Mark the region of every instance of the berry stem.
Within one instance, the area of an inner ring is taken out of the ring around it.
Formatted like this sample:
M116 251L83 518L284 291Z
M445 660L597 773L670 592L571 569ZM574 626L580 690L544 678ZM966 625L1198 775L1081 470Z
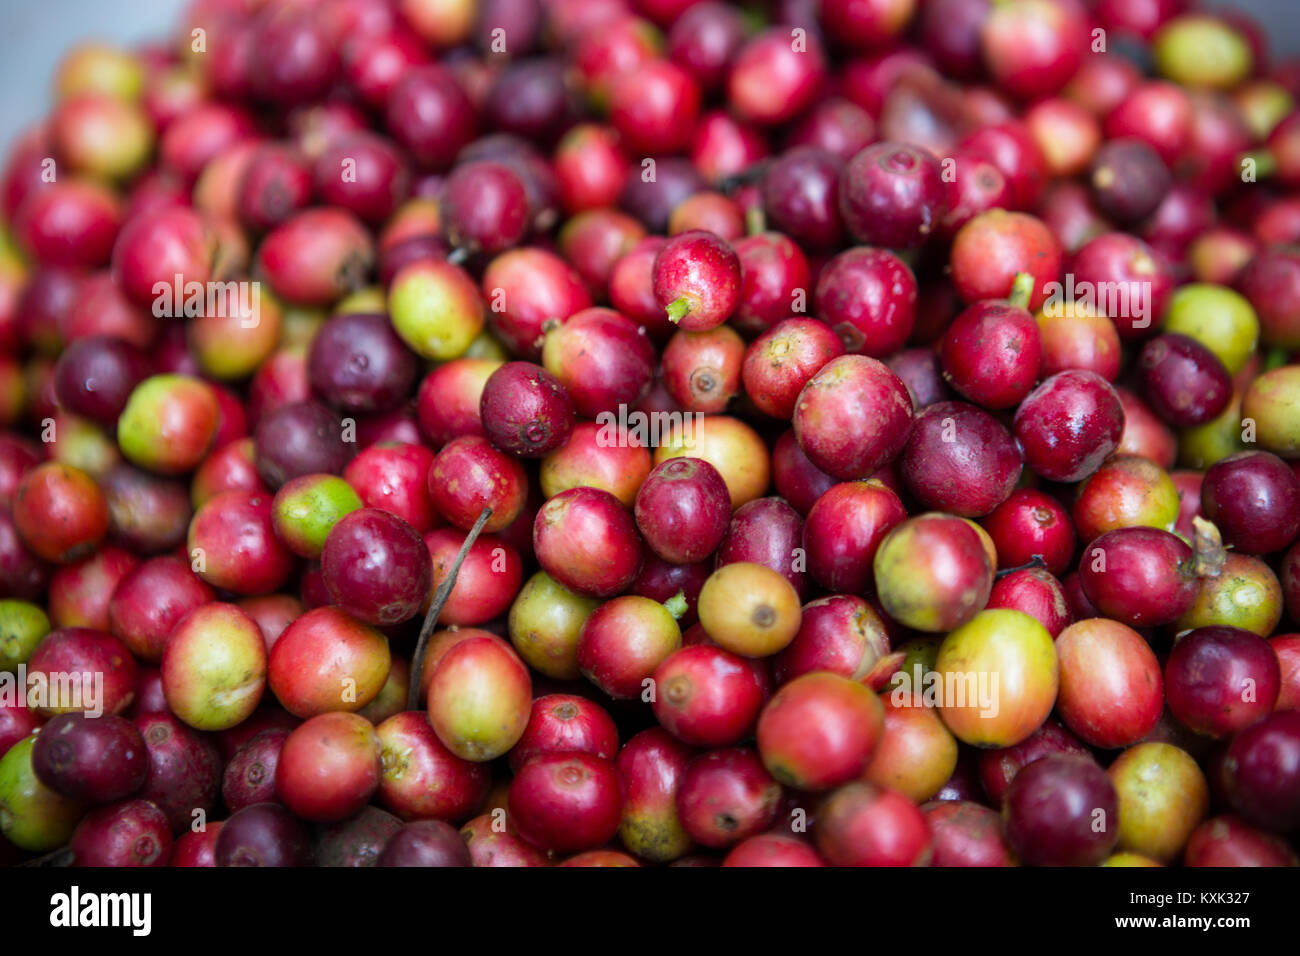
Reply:
M410 682L408 688L408 710L418 710L420 693L422 688L424 663L429 638L435 628L437 620L454 586L460 569L469 551L492 514L492 509L486 506L468 533L448 573L435 592L421 628L411 663Z
M999 579L1017 571L1039 568L1046 568L1046 563L1041 555L1036 554L1032 556L1030 561L1021 566L1005 568L997 571L994 578Z
M689 299L683 296L675 300L668 305L666 309L667 315L670 321L676 324L691 311L691 304Z
M1008 300L1010 304L1023 309L1027 309L1034 291L1035 281L1033 276L1028 273L1022 272L1016 274Z
M1226 551L1219 531L1213 523L1196 515L1193 519L1194 537L1193 547L1195 554L1193 561L1193 572L1196 577L1218 577L1222 572L1226 559Z
M74 854L70 847L65 846L44 855L16 865L26 867L70 867L74 860Z
M664 606L672 615L675 620L679 620L688 611L689 607L683 590L679 590L676 594L664 602Z

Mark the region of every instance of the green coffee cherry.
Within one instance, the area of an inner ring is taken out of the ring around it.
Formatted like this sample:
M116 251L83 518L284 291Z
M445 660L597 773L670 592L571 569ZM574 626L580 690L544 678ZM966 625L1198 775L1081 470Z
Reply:
M0 671L14 672L18 665L26 662L42 638L48 634L52 625L45 612L38 606L25 600L0 600Z
M1281 457L1293 459L1300 458L1300 365L1288 365L1269 371L1255 379L1248 388L1242 402L1242 418L1253 425L1255 439L1259 446Z
M36 738L34 734L13 745L0 760L0 830L10 842L24 850L41 853L55 849L68 841L86 809L82 803L63 796L45 786L34 774L31 757Z
M1216 354L1231 374L1239 372L1255 349L1259 338L1260 326L1254 310L1247 299L1228 287L1204 283L1194 283L1183 286L1172 295L1162 331L1183 334L1195 339Z
M344 516L363 507L363 503L353 488L342 478L327 474L311 474L292 479L278 490L272 503L272 519L275 532L290 550L302 557L313 559L320 557L326 537L337 522Z
M1190 14L1174 18L1164 25L1153 38L1152 49L1157 69L1161 75L1184 86L1230 89L1238 84L1249 75L1253 66L1253 52L1246 38L1237 30L1219 18L1200 14Z

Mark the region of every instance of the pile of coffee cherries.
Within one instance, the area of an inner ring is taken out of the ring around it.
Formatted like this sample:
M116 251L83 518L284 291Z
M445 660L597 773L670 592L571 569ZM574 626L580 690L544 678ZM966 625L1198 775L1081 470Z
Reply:
M193 0L166 42L129 51L88 44L58 66L49 116L8 148L0 191L0 860L47 865L324 866L1298 865L1300 767L1300 63L1273 59L1257 24L1176 0L356 0Z

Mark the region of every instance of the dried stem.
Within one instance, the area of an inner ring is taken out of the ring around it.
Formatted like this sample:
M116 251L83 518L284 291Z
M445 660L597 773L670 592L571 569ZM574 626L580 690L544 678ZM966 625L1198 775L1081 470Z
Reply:
M454 586L460 569L468 553L492 514L492 508L484 509L467 535L456 558L449 571L435 592L421 629L412 660L407 705L407 710L417 710L423 682L423 672L428 640L435 628L439 616Z

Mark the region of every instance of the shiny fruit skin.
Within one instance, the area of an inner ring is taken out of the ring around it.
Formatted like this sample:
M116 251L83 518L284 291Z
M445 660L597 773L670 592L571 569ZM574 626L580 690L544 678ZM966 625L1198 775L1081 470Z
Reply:
M523 458L540 458L564 445L571 434L574 422L573 402L563 384L547 370L528 362L509 362L494 371L485 385L480 400L480 416L487 438L506 452Z
M576 653L583 624L601 603L598 599L576 594L565 588L543 571L539 571L523 585L510 608L508 624L510 639L516 650L528 665L543 675L561 680L572 680L581 676Z
M1115 786L1119 804L1119 850L1139 854L1163 863L1171 863L1179 857L1195 829L1208 814L1210 794L1204 776L1193 758L1184 751L1170 744L1152 742L1138 744L1124 751L1107 770Z
M938 402L927 407L916 417L911 435L899 459L899 468L908 491L925 507L967 517L977 517L989 514L1011 494L1021 475L1024 458L1013 437L993 416L980 409L962 402Z
M1085 595L1104 615L1133 627L1157 626L1177 620L1193 605L1198 590L1192 548L1172 533L1154 528L1126 527L1101 535L1085 549L1079 565L1079 579Z
M207 736L193 730L169 713L138 714L133 721L143 736L149 756L150 768L144 785L134 796L154 802L168 816L174 834L193 826L197 810L211 818L219 806L222 765L220 753Z
M109 513L104 495L93 478L81 469L53 462L46 462L26 471L14 492L12 513L17 530L25 545L40 558L57 563L71 563L89 555L108 531Z
M325 585L336 604L364 622L377 626L390 626L409 620L419 612L432 589L432 561L422 536L404 520L388 512L370 508L362 508L343 516L328 533L321 552L322 569Z
M428 718L440 740L458 757L478 762L490 760L509 751L521 737L527 725L531 702L531 681L526 667L506 642L487 637L473 637L452 647L438 663L428 686Z
M972 620L948 634L941 646L934 667L945 689L939 712L950 731L963 742L977 746L1007 747L1021 742L1041 726L1050 713L1058 693L1059 665L1052 639L1041 623L1024 613L1003 608L981 611ZM969 700L972 677L977 683L977 700ZM979 693L978 682L987 681L986 693ZM954 687L950 697L946 688Z
M402 267L390 285L388 307L396 332L413 352L425 359L448 361L462 357L485 324L485 309L478 289L471 278L457 266L445 262L421 261Z
M865 355L882 360L895 353L906 344L915 327L917 296L916 278L910 268L895 254L883 249L867 247L854 247L834 257L823 269L817 281L815 296L817 314L840 340L842 347L839 351Z
M1045 377L1073 368L1093 371L1109 381L1115 381L1119 374L1122 359L1119 335L1110 319L1082 303L1076 301L1058 306L1046 306L1036 314L1043 345L1043 357L1041 374Z
M701 230L692 230L672 237L656 254L653 275L655 297L660 306L668 310L669 318L687 331L705 331L722 325L738 305L741 280L740 260L727 242L714 234Z
M866 147L847 161L840 178L840 210L846 225L854 237L865 244L904 249L922 245L934 230L946 207L946 191L939 162L929 151L902 143L880 142Z
M285 808L276 803L263 803L247 807L235 813L224 822L214 844L214 863L220 867L299 867L313 863L313 850L307 827Z
M958 743L939 717L937 709L923 706L895 705L885 697L884 733L862 777L864 781L899 791L918 805L935 796L952 776L957 766Z
M492 445L486 437L465 435L453 438L437 453L427 473L428 494L436 511L455 527L467 531L473 527L485 507L491 507L493 512L482 528L487 533L494 533L506 527L522 512L527 500L528 478L523 466L516 458Z
M1249 555L1228 552L1219 576L1201 578L1195 602L1174 624L1179 631L1209 626L1224 625L1251 631L1263 637L1273 634L1280 622L1283 610L1283 592L1277 577L1263 560Z
M1277 712L1246 728L1234 738L1225 755L1222 772L1229 803L1248 822L1279 833L1293 831L1300 822L1300 747L1300 714L1293 712Z
M278 802L275 790L275 770L282 747L289 734L287 727L260 731L241 745L227 763L222 776L222 801L232 813L249 806L264 802Z
M1039 728L1018 744L1008 747L980 751L978 758L979 783L993 806L1000 806L1013 779L1025 766L1044 756L1059 753L1092 756L1089 748L1054 718L1049 718Z
M421 432L435 447L443 446L453 439L466 435L483 436L484 432L480 416L481 394L488 378L503 363L500 359L461 357L437 366L422 381L417 391L416 400L417 414Z
M772 450L771 465L772 478L777 492L785 498L798 513L808 515L818 498L838 482L834 477L825 473L815 466L799 446L794 431L790 429L784 432L777 440Z
M47 717L62 713L84 712L92 715L123 713L134 700L138 669L134 659L124 643L110 634L86 628L63 628L51 632L41 640L26 663L29 692L27 698L35 710Z
M1284 461L1269 452L1240 452L1218 461L1207 470L1201 492L1202 512L1220 528L1225 543L1252 554L1265 554L1286 548L1300 533L1300 479Z
M646 478L637 493L634 510L638 528L650 549L663 559L675 564L690 564L704 560L715 550L726 532L731 513L730 499L725 481L713 466L704 460L686 457L670 459L655 467Z
M808 587L807 574L798 558L802 539L804 522L795 509L780 497L770 496L751 501L737 509L714 556L714 567L743 562L759 564L784 576L802 598ZM688 600L697 602L698 590L695 595L687 594ZM700 591L705 581L701 580L698 585Z
M613 719L600 705L586 698L568 694L548 694L534 699L525 732L509 754L510 767L516 771L530 759L542 753L559 752L586 752L605 759L613 759L619 751L619 734Z
M488 793L491 777L486 765L464 760L447 749L436 736L424 712L404 711L388 718L375 728L380 747L381 772L376 796L379 803L406 821L431 818L459 824L473 814Z
M1266 372L1254 380L1247 389L1242 401L1242 415L1256 421L1258 441L1263 447L1277 455L1292 459L1300 457L1300 430L1289 411L1294 407L1296 394L1300 387L1300 373L1295 365L1286 365Z
M804 790L828 791L855 778L865 769L884 732L884 709L870 689L841 676L824 672L815 672L796 678L781 688L764 709L757 728L758 749L768 771L781 783Z
M521 837L540 849L571 853L601 847L618 832L623 811L623 799L618 771L610 761L582 753L553 753L535 756L516 775L510 786L509 814Z
M25 601L6 599L0 601L0 667L7 671L16 670L17 666L26 662L40 642L51 630L51 620L47 613L35 604Z
M985 605L992 585L993 571L990 560L974 527L957 517L935 512L909 519L893 529L880 544L873 562L875 582L882 607L893 618L910 627L930 632L949 631L968 621Z
M263 634L255 621L235 605L212 602L193 611L177 624L166 644L162 662L163 686L169 708L195 729L212 731L228 729L241 723L253 713L261 699L266 682L267 656Z
M722 865L726 867L822 867L827 865L806 840L780 834L768 833L752 837L738 844L729 852Z
M214 497L197 510L189 525L186 544L192 567L207 584L242 595L259 595L275 591L288 580L295 568L295 557L281 542L274 532L271 495L264 492L228 491Z
M708 462L725 480L730 495L732 509L736 510L765 494L770 480L770 462L768 450L758 433L748 424L735 417L718 415L698 417L692 422L688 419L685 426L665 430L654 453L655 466L675 457L694 457Z
M331 822L347 818L362 808L378 788L381 774L380 744L373 725L360 715L342 712L330 712L313 717L292 731L282 747L276 769L276 791L287 807L298 817L315 822Z
M662 358L663 371L662 382L669 394L685 411L712 414L723 412L731 401L741 390L742 365L745 357L745 343L734 329L725 325L705 332L689 332L681 330L675 333L664 348Z
M495 535L481 535L470 548L446 603L438 619L440 624L455 627L473 627L488 622L506 612L512 598L519 590L523 572L520 555L508 542ZM450 529L437 529L425 535L425 543L432 555L433 569L432 585L435 592L449 573L466 537L464 533Z
M930 832L922 813L908 798L897 792L871 783L854 782L846 785L833 792L821 807L814 828L815 843L822 856L835 866L927 866L933 853Z
M215 843L225 821L212 821L204 831L187 831L174 840L170 859L167 865L173 867L215 867Z
M622 819L619 826L619 835L625 847L642 859L657 863L667 862L683 855L691 847L691 837L684 827L678 807L679 794L694 751L661 728L655 727L633 736L621 749L614 763L620 780L623 794Z
M1187 336L1170 334L1155 337L1146 343L1139 358L1139 366L1145 397L1162 419L1175 427L1188 427L1203 424L1220 415L1231 401L1232 381L1222 362L1207 347Z
M1048 866L1085 866L1098 864L1110 854L1119 837L1118 800L1114 786L1103 770L1093 760L1074 756L1047 756L1025 767L1012 782L1007 793L1003 811L1008 842L1021 860L1029 865Z
M365 449L344 469L343 478L354 490L362 506L385 510L404 519L422 535L441 521L428 493L427 475L434 458L433 452L423 445L404 441L379 442Z
M336 607L328 606L310 610L294 621L284 630L270 651L267 670L269 687L286 710L298 717L306 718L333 710L356 711L363 707L379 693L386 679L391 661L387 641L381 633Z
M1014 865L1015 861L1002 833L1001 819L993 809L972 802L957 800L935 800L921 806L933 839L932 865L938 867L964 866L997 867Z
M899 496L878 480L868 479L833 485L818 497L808 512L804 526L802 544L807 558L808 570L815 581L829 590L850 594L865 593L874 582L872 563L881 543L890 531L907 519L907 512Z
M1066 482L1078 481L1091 475L1119 445L1124 425L1123 409L1113 387L1096 373L1082 370L1069 370L1049 377L1024 399L1014 414L1013 431L1024 449L1026 464L1038 474L1051 481Z
M544 496L549 498L572 488L585 486L594 487L611 493L626 507L633 508L637 492L652 468L652 457L648 448L632 442L610 445L604 441L604 427L593 422L578 422L567 443L543 459L540 470L540 487Z
M1016 274L1028 272L1035 280L1028 307L1032 310L1041 307L1048 295L1047 285L1058 279L1062 262L1062 250L1059 242L1041 221L1025 213L993 209L976 215L960 229L954 239L950 260L955 286L962 300L969 304L1009 296Z
M1016 489L1001 505L980 521L993 540L998 551L998 568L1022 567L1037 555L1042 558L1049 572L1058 576L1068 568L1076 547L1076 535L1069 513L1054 497L1032 488Z
M1081 540L1088 542L1110 531L1125 527L1140 526L1169 529L1178 518L1179 498L1177 489L1165 471L1148 459L1129 455L1117 455L1104 464L1086 480L1080 488L1072 511L1075 527Z
M666 659L653 674L654 695L650 701L659 723L684 742L699 747L718 747L732 745L751 732L764 702L764 688L752 663L711 644L698 644L681 648Z
M1055 640L1063 630L1073 622L1073 617L1061 582L1048 572L1037 566L1011 571L998 579L992 588L986 609L1005 608L1022 611L1038 620Z
M799 393L808 380L828 362L844 353L844 346L838 337L822 323L812 319L790 318L779 322L764 331L745 351L741 372L745 393L763 412L774 417L788 419L793 415Z
M138 800L129 800L92 810L78 825L69 843L74 855L74 865L90 867L165 867L171 855L173 843L170 827L165 814L151 802Z
M596 609L583 624L577 648L577 663L584 677L615 699L631 699L640 696L647 682L664 659L681 646L681 633L675 618L664 605L650 599L633 595L625 595L610 600Z
M729 847L761 831L774 821L783 789L765 770L758 755L751 747L714 750L696 757L688 764L677 795L677 808L684 827L691 838L704 846L714 848Z
M1055 643L1060 672L1057 710L1069 728L1088 744L1105 749L1115 749L1135 744L1154 729L1163 709L1163 682L1158 661L1146 641L1136 632L1122 624L1104 619L1094 619L1073 624L1059 634Z
M842 356L829 362L804 386L795 407L793 423L797 441L814 465L843 481L868 477L902 450L912 428L912 402L905 386L885 365L866 356Z
M546 317L540 346L542 364L566 389L579 417L595 419L603 413L617 413L621 405L633 405L648 387L656 369L655 348L644 328L625 315L604 307L580 308L554 324Z
M217 593L190 569L190 565L169 555L150 559L138 565L120 581L111 598L109 608L110 630L121 639L142 662L160 662L169 636L178 622L193 610L215 599Z
M92 803L108 803L128 797L142 786L148 774L148 756L140 732L125 718L113 716L89 717L82 714L63 714L55 717L42 726L32 753L32 769L42 783L67 797Z
M680 594L685 604L685 611L677 618L679 626L690 627L698 622L697 609L699 594L711 571L709 563L705 562L689 565L674 565L657 558L647 558L631 589L631 593L665 604Z
M1282 686L1275 709L1279 711L1290 710L1300 710L1300 634L1292 633L1275 636L1270 639L1270 644L1278 656L1282 678Z
M1175 644L1165 665L1166 702L1173 716L1195 732L1214 737L1225 737L1254 723L1272 711L1280 690L1280 668L1276 654L1264 639L1250 632L1230 627L1217 626L1197 629L1181 637Z
M60 795L43 784L32 769L32 751L37 738L34 734L14 744L0 759L0 830L8 841L21 849L39 853L48 851L65 843L72 834L85 809L82 802Z
M815 671L829 671L854 680L861 680L890 648L890 639L884 623L874 609L863 599L846 594L834 594L803 605L800 629L791 643L773 659L774 675L779 683Z
M567 490L552 498L539 510L534 524L533 543L540 565L560 584L580 594L597 597L610 597L626 589L634 579L642 558L642 544L630 514L613 495L597 489L581 487Z
M785 648L798 632L801 620L800 602L795 588L783 575L764 566L748 562L739 562L721 566L706 581L700 595L698 609L701 623L712 639L727 650L745 657L765 657Z
M1226 814L1210 818L1199 826L1188 841L1184 854L1184 865L1188 867L1231 867L1248 866L1293 867L1300 866L1300 857L1284 838L1252 827L1236 815Z
M505 830L500 830L494 814L483 814L470 820L460 830L461 837L465 840L475 867L548 867L550 863L545 853L521 839L513 827L508 824Z
M467 867L472 865L472 857L462 837L456 829L440 821L427 820L413 822L401 828L387 840L374 865L379 866L446 867Z
M1042 338L1037 323L1026 309L998 302L979 302L969 307L955 319L944 335L941 351L945 380L967 399L987 409L993 410L1015 407L1030 393L1039 377L1042 364Z
M1249 302L1235 290L1209 284L1191 283L1180 287L1173 293L1163 320L1163 332L1189 336L1202 344L1218 357L1230 375L1239 373L1256 346L1259 333L1259 323Z
M318 560L329 532L344 515L364 507L360 498L345 479L330 475L304 475L290 480L277 491L272 502L272 521L277 537L298 556Z
M182 474L194 469L208 452L218 427L219 405L211 386L193 377L171 374L152 376L139 384L127 400L117 424L118 440L125 456L140 467L161 474Z

